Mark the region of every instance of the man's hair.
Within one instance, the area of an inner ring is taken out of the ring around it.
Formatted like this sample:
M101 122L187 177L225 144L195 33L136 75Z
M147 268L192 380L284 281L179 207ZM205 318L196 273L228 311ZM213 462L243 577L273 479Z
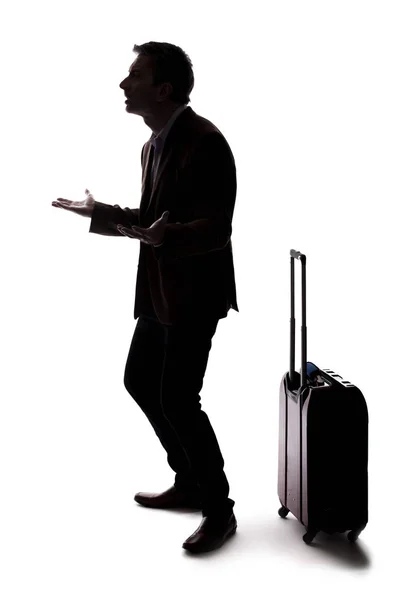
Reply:
M153 85L169 82L174 88L169 97L171 101L183 104L187 104L191 101L189 97L194 85L194 78L191 59L180 47L169 43L152 41L139 45L134 45L133 51L140 55L149 56L152 64L153 78Z

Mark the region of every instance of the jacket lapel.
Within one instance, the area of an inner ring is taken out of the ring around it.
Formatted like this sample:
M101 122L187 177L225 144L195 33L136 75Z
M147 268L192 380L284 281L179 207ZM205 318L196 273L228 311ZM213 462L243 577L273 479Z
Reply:
M151 183L150 178L151 172L152 156L154 152L153 146L152 146L151 142L147 142L144 149L143 159L144 159L142 174L142 197L148 192L150 191L150 187Z
M173 124L167 136L162 152L156 176L151 187L151 171L152 161L154 154L154 148L150 140L146 144L144 150L144 165L142 173L142 195L140 207L140 216L141 226L148 227L153 223L152 217L147 225L147 217L152 209L150 216L154 214L154 208L153 204L157 201L157 190L159 182L170 161L174 146L179 138L181 127L184 127L185 120L189 115L193 114L193 110L189 107L179 116Z

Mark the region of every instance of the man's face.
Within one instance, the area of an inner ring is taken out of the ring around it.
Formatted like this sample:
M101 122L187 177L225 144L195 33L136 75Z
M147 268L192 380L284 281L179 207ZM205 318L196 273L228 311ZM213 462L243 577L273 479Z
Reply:
M167 101L168 97L172 90L172 86L166 82L157 86L152 86L153 77L150 57L139 55L132 64L129 69L128 76L120 83L120 87L128 99L126 105L126 111L132 113L144 116L157 113L160 109L160 103Z

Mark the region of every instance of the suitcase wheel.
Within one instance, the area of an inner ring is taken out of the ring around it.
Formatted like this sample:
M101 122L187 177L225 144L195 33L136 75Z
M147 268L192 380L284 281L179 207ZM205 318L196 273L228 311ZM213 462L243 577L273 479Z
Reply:
M308 529L306 533L303 536L303 540L306 544L310 545L318 532L317 530L313 529Z
M285 518L289 512L289 510L285 507L283 506L282 505L278 511L278 513L281 518Z
M365 525L362 526L357 529L353 530L352 530L348 533L347 538L349 542L355 542L358 538L360 534L365 527Z

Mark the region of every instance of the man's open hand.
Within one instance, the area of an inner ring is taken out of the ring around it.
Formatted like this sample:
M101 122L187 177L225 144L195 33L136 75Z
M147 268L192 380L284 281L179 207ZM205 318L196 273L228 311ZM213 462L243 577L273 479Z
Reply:
M169 215L169 211L165 211L160 218L153 223L149 228L142 228L138 226L125 227L119 224L117 228L119 232L128 237L139 239L141 242L153 245L158 245L163 242L165 230Z
M57 198L57 200L52 202L52 206L58 207L75 213L87 217L91 217L95 204L95 200L87 188L85 191L86 197L83 201L73 201L61 198Z

